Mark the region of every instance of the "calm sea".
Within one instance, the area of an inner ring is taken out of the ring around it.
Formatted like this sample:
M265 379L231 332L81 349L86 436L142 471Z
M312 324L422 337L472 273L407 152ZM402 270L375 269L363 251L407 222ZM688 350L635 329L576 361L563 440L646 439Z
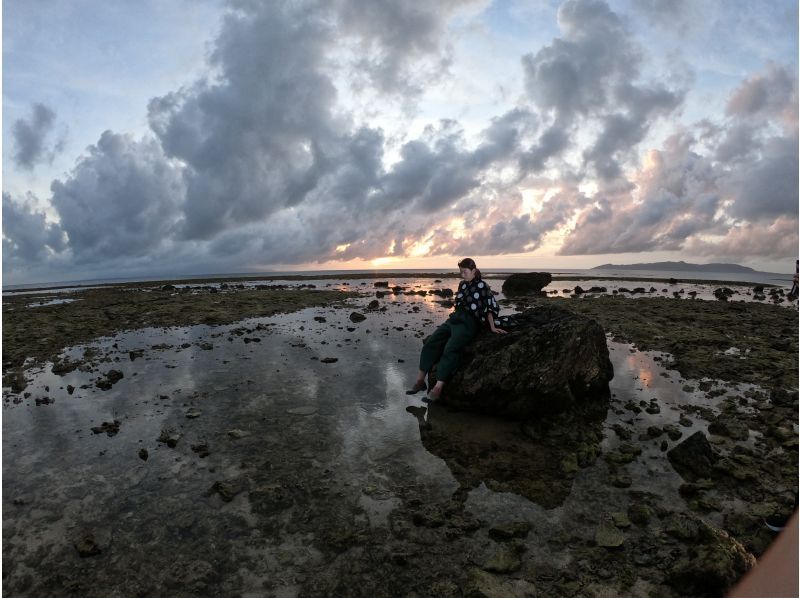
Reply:
M199 279L216 278L263 277L267 279L298 275L325 278L334 278L341 275L368 274L385 274L389 277L413 273L427 273L455 277L459 274L451 269L367 269L362 270L333 270L262 272L173 276L159 276L53 282L19 285L3 285L3 292L40 289L44 288L61 289L133 282L146 282L160 280L187 281ZM685 281L694 280L710 280L759 283L790 286L792 282L792 273L781 274L755 271L742 273L735 272L702 272L680 271L646 270L541 269L540 271L549 271L554 276L591 277L598 280L625 280L637 278L649 278L660 279L673 278ZM482 269L485 275L533 271L530 269Z

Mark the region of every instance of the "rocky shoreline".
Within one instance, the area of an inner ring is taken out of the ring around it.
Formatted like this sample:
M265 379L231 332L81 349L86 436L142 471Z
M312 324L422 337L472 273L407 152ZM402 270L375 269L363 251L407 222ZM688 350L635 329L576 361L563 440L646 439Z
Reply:
M763 517L792 508L797 486L797 310L755 303L610 296L501 298L505 313L551 303L592 318L604 328L615 369L609 408L603 414L574 411L521 424L434 405L428 409L403 391L413 375L421 341L446 315L441 288L450 282L423 276L405 286L373 285L387 276L362 277L366 282L323 289L207 285L197 281L82 290L74 302L46 305L54 294L4 296L4 590L17 595L170 595L363 596L690 596L723 595L775 538L763 525Z

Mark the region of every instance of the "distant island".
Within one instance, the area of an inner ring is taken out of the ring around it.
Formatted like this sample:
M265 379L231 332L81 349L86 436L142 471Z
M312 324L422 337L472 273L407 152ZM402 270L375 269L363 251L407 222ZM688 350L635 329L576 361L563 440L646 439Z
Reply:
M607 269L622 270L651 270L674 271L715 272L748 273L757 272L754 269L736 264L722 263L696 264L688 263L683 261L673 262L669 261L665 262L629 264L625 265L605 264L591 268L593 270Z

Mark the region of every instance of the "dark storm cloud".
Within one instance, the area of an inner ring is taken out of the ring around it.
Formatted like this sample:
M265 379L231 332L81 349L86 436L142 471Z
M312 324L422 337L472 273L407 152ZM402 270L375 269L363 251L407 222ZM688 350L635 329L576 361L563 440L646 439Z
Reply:
M45 260L51 255L63 251L66 245L66 239L60 226L56 223L48 222L45 213L36 211L32 204L32 196L23 201L12 200L10 193L2 192L3 230L3 262L13 266L23 266Z
M132 258L157 251L162 241L172 235L183 191L181 173L164 158L160 145L152 141L137 142L130 137L106 131L64 182L57 180L51 184L52 203L59 215L62 228L69 238L69 247L76 262L101 262L119 257Z
M11 128L11 132L15 147L12 158L16 165L27 170L32 170L38 162L52 161L56 154L62 151L64 143L63 139L48 144L48 138L54 130L56 118L56 114L53 110L41 103L37 103L32 106L32 112L29 120L19 119L14 122Z

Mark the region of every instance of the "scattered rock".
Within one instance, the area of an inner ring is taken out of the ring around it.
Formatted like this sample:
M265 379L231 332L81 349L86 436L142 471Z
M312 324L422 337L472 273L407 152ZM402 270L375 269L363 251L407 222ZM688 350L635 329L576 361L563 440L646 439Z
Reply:
M631 522L639 526L646 526L649 522L653 515L652 510L646 505L639 503L635 503L629 506L627 514Z
M189 419L194 419L199 417L202 415L202 411L196 408L192 407L187 410L185 414L185 417Z
M552 275L548 272L532 272L528 273L519 273L510 275L504 282L502 286L502 293L507 296L521 294L537 294L541 293L542 289L552 281Z
M728 437L737 440L747 440L749 436L749 430L747 425L741 420L732 415L723 413L710 423L708 430L710 433Z
M175 447L182 436L180 433L172 429L163 429L160 435L157 440L158 442L166 444L169 448L175 448Z
M79 367L81 363L74 361L72 361L68 358L64 358L54 362L52 368L52 373L56 375L62 376L73 371Z
M305 416L312 415L316 413L318 409L313 406L299 406L301 407L292 408L287 410L287 413L294 415L301 415Z
M113 420L113 422L104 422L99 426L92 427L91 430L94 434L106 433L108 437L112 437L119 432L120 422L117 420Z
M327 363L325 364L338 362L338 358L328 357L324 357L326 358L321 358L319 361L322 363Z
M100 554L101 550L96 541L93 532L83 531L73 543L74 546L82 558L93 556Z
M681 476L690 481L696 479L709 477L718 458L705 435L702 431L697 431L682 442L667 452L667 456L675 469Z
M226 432L229 437L236 439L240 439L245 437L250 436L250 432L239 429L230 429Z
M223 501L228 502L232 501L235 496L242 490L238 483L231 481L215 481L205 495L209 496L215 493L218 494Z
M498 525L491 527L488 532L489 537L498 541L507 541L516 538L525 538L528 534L531 528L530 524L526 522L515 522L506 524Z
M610 521L602 521L596 529L595 534L595 543L599 546L607 548L615 548L621 546L625 540L624 534Z
M367 317L362 314L357 312L352 312L349 316L349 318L352 322L357 323L365 320L366 318Z
M526 598L539 595L534 585L525 579L503 579L480 569L474 569L470 572L464 591L464 598Z
M714 296L721 301L727 301L734 294L731 288L723 287L722 288L718 288L713 291Z
M125 376L121 371L112 369L105 374L105 379L97 379L96 386L102 390L108 390L117 382Z
M147 461L149 454L147 450L143 448L138 451L138 455L141 460Z
M513 542L502 547L487 560L483 567L485 571L497 573L511 573L520 569L522 565L520 556L525 550L524 544Z
M191 450L197 454L201 458L207 457L210 453L209 447L207 443L203 441L193 445L191 445Z

